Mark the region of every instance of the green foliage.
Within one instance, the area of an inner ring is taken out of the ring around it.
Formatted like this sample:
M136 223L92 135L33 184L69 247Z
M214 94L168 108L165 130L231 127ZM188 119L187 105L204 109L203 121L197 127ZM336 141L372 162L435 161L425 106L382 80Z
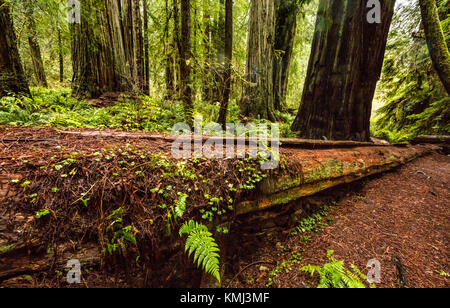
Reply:
M328 210L329 210L328 206L323 206L321 212L317 213L316 213L301 220L296 228L296 231L295 231L290 234L294 235L311 232L317 232L324 227L328 225L327 224L323 222L323 218L327 216L328 216Z
M188 235L188 237L186 241L185 250L191 256L194 252L194 263L197 262L198 266L202 268L205 272L211 275L219 281L221 281L219 263L219 248L208 228L204 225L191 220L192 221L187 222L179 229L179 236Z
M303 271L312 275L318 273L320 277L320 282L316 288L367 288L363 281L367 280L367 277L361 273L361 272L355 265L351 265L352 271L344 267L344 261L339 261L332 256L334 252L331 250L327 252L327 256L330 262L325 264L322 266L318 266L308 265L300 269Z
M112 222L106 229L107 232L111 232L113 235L112 239L107 243L106 251L110 254L112 254L118 250L119 250L124 254L126 254L126 242L136 245L136 240L135 236L132 232L132 226L124 226L123 221L124 209L121 207L112 212L112 213L107 219Z
M419 6L417 1L412 1L404 5L400 5L395 14L388 42L381 81L378 88L377 100L383 101L384 105L376 111L376 119L372 131L375 137L385 138L391 141L398 142L422 134L450 134L450 98L443 87L433 67L423 30L420 26L421 19ZM439 0L438 4L442 21L442 26L449 44L450 33L448 25L450 21L448 13L448 0Z
M42 209L44 210L37 211L36 214L36 219L39 219L50 214L51 213L50 210L46 209Z

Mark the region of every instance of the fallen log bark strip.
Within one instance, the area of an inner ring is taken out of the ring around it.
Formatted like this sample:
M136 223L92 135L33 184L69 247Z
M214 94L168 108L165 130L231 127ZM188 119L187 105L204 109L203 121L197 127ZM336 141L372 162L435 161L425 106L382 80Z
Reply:
M253 137L228 137L200 135L202 136L186 135L175 136L173 135L160 135L136 133L110 132L94 132L84 131L80 132L68 131L58 131L62 134L76 136L110 138L139 139L161 141L171 143L177 141L183 143L193 143L201 140L202 143L210 142L215 143L220 143L233 145L240 144L248 145L253 144L257 145L260 139ZM369 142L343 141L313 140L294 138L284 138L276 139L268 138L265 140L268 144L277 145L286 148L292 147L293 148L316 149L339 148L367 147L378 146L389 146L387 145L379 145ZM397 146L403 147L405 144L398 144Z
M445 136L429 135L425 135L423 136L419 136L413 139L411 143L414 144L445 144L450 145L450 136Z

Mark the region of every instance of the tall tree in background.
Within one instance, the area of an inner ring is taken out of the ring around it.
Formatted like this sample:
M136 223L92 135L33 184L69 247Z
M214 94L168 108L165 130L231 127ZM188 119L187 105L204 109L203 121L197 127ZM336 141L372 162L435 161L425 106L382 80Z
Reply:
M246 79L246 83L240 105L244 116L253 117L258 117L272 121L276 121L274 105L273 63L274 53L275 27L275 0L252 0L251 3L247 49Z
M74 96L87 98L99 96L103 93L112 91L119 92L129 91L142 92L144 83L143 42L139 0L81 0L81 23L71 25L72 51L72 59L74 75L72 85Z
M25 15L27 24L27 30L28 40L33 67L34 73L36 80L37 85L40 86L46 87L48 86L45 73L41 52L40 46L37 39L36 26L34 16L34 9L36 5L35 1L31 0L25 0L23 3L25 11Z
M0 0L0 80L0 97L6 96L10 93L21 95L26 95L31 96L27 82L25 78L21 61L16 42L17 38L15 33L13 24L10 13L9 3L4 0Z
M450 54L445 40L438 13L436 2L435 0L419 0L423 25L430 55L435 69L447 92L450 96Z
M144 63L144 81L143 92L148 95L150 94L150 86L149 81L150 83L149 74L149 47L148 28L149 24L148 17L148 0L143 0L143 17L144 21L143 28L143 41Z
M190 0L181 0L181 42L180 71L182 98L185 113L185 117L186 121L189 126L193 127L193 115L194 107L192 97L191 70L191 66L190 62L192 61L191 56L191 23L190 4Z
M395 0L381 0L381 23L369 23L367 17L370 10L366 6L366 1L328 0L321 0L316 23L316 27L302 100L298 114L292 126L292 130L300 132L301 137L313 139L347 140L370 141L370 120L373 98L377 82L380 77L388 33L393 14Z
M224 79L223 86L220 109L218 122L225 128L227 120L228 107L231 91L232 56L233 52L233 0L226 0L225 7L225 43L224 41L225 49L225 64L223 78Z
M62 40L61 31L62 30L58 29L58 47L59 65L59 81L62 83L64 80L64 62L63 49Z
M286 96L288 84L289 69L292 56L296 29L297 21L297 16L299 9L299 1L302 5L305 0L275 0L276 12L276 24L275 47L274 45L275 55L273 72L274 76L274 108L281 111L286 109Z

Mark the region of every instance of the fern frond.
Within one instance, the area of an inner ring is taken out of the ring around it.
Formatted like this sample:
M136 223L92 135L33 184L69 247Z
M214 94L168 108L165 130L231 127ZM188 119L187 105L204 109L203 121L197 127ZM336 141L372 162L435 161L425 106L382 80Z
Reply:
M197 266L202 268L205 272L211 275L220 282L221 280L220 276L219 259L220 257L219 252L219 248L213 237L212 233L209 232L208 228L204 225L191 220L182 225L179 231L180 236L188 235L185 246L185 250L190 257L194 252L194 263L197 263Z

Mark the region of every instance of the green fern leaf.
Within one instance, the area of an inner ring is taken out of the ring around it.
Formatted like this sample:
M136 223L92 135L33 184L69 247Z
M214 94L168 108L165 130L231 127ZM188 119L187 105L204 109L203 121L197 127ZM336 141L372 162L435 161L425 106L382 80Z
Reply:
M212 235L206 226L191 220L192 221L187 222L180 228L179 232L180 236L188 235L185 246L185 252L188 252L189 258L194 252L194 258L193 262L203 269L206 273L211 275L219 281L221 281L220 274L219 260L220 256L218 254L220 250Z

